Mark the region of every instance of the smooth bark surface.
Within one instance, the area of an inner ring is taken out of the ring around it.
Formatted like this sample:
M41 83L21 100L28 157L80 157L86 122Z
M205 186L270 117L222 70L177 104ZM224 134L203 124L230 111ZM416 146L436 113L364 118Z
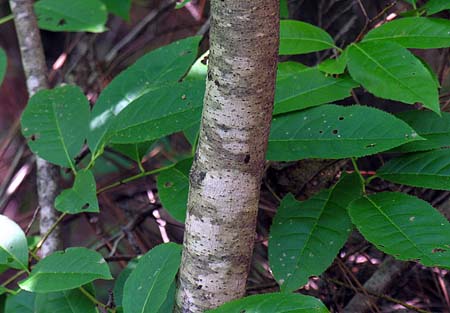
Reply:
M36 17L33 11L33 0L10 0L10 6L14 17L14 21L21 51L22 63L25 73L28 92L30 97L38 91L42 89L48 88L47 76L47 68ZM46 234L57 218L57 214L54 208L54 201L58 193L58 187L59 171L58 167L49 163L44 160L37 157L37 189L40 211L40 231L41 235ZM41 248L41 255L46 256L60 248L59 232L57 227L44 243Z
M178 286L176 312L202 312L244 295L255 236L255 226L259 199L261 178L264 170L266 149L273 107L279 32L278 0L243 1L239 0L211 0L211 41L206 90L198 148L190 176L190 188L183 254Z

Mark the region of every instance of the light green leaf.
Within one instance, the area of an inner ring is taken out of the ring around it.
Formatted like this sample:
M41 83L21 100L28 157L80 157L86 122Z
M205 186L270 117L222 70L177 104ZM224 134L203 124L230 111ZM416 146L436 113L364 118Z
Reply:
M347 65L347 60L346 53L347 49L341 55L334 59L328 59L319 64L317 67L319 70L328 74L341 74L345 72L345 69Z
M378 153L409 142L422 139L406 123L390 114L374 108L356 105L347 107L332 105L324 105L314 108L275 117L272 122L267 155L267 160L288 161L310 158L322 158L335 159L351 157L358 157Z
M76 288L98 279L112 279L108 265L101 255L95 251L79 247L74 248L69 248L64 251L59 251L52 254L43 259L36 264L28 278L18 283L21 289L38 293L42 293L62 291Z
M7 66L7 56L4 50L0 48L0 87L2 83L6 72Z
M117 115L130 105L134 107L137 103L145 107L146 115L165 117L164 113L173 112L191 106L193 110L192 99L188 98L190 94L186 94L186 99L182 101L184 82L180 84L178 80L184 75L196 58L197 47L200 37L191 37L158 49L147 54L141 58L133 65L116 77L103 91L93 109L88 140L88 144L93 154L97 155L102 150L105 143L105 136L112 123L116 119Z
M303 22L291 20L282 20L280 23L280 44L279 55L286 55L303 54L318 51L335 48L334 42L331 36L326 32L320 28L310 24Z
M410 110L412 111L403 112L396 115L396 116L404 121L409 125L422 137L426 139L422 141L415 141L395 148L395 151L406 152L421 151L434 149L443 147L450 146L450 113L446 112L442 112L442 116L439 116L430 111L426 111Z
M192 1L190 0L181 0L177 2L175 7L176 9L180 9L184 7L184 6L190 2Z
M96 33L106 31L105 24L107 20L107 13L106 6L99 0L80 1L66 0L40 0L35 3L34 7L38 21L39 28L52 31L68 31L79 32L84 31Z
M26 237L20 226L10 219L4 215L0 215L0 265L4 265L11 268L20 269L26 270L28 266L28 247Z
M137 266L130 275L125 284L123 302L124 311L128 313L154 313L161 312L160 309L164 303L172 287L175 276L177 274L181 259L181 246L173 243L166 243L158 246L152 249L143 256L138 262Z
M450 1L446 0L430 0L425 4L424 8L426 9L427 15L432 15L440 12L444 10L450 10Z
M189 173L193 159L189 158L178 163L174 166L160 173L157 178L158 195L164 208L169 212L172 217L181 222L185 221L187 207L187 203L189 187Z
M216 309L207 311L207 313L236 313L240 312L253 313L325 313L329 312L328 310L320 300L312 297L296 293L269 293L265 294L262 294L250 296L227 303Z
M35 298L35 294L26 291L22 291L16 295L10 295L6 298L5 309L4 313L35 313L34 308Z
M278 75L276 85L276 90L274 110L273 114L275 115L292 111L299 110L342 99L350 96L351 89L359 85L349 78L338 78L328 77L315 68L304 68L300 63L288 62L286 63L280 63L278 69ZM298 66L298 70L292 70Z
M323 191L304 202L299 202L290 194L283 199L277 211L270 231L269 248L269 261L274 275L281 287L281 291L287 292L294 291L307 283L310 276L319 275L328 268L346 241L352 229L352 225L346 210L347 205L352 201L360 197L362 192L361 179L357 174L352 174L341 179L332 189Z
M55 206L58 211L70 214L76 214L86 212L99 212L98 200L96 194L96 185L94 176L90 170L81 170L76 175L73 187L62 191L55 200Z
M127 21L129 21L130 15L131 4L131 0L101 0L106 6L106 7L109 12L114 14L122 18Z
M96 306L89 298L78 289L73 289L60 292L50 293L42 293L36 295L35 305L35 309L34 313L98 313ZM91 285L82 286L85 290L95 297L94 287Z
M73 86L64 86L49 90L43 90L38 92L30 99L21 119L22 132L26 139L31 150L40 157L52 163L67 167L74 167L74 158L80 151L88 132L89 112L89 103L79 87Z
M450 190L450 149L444 149L419 153L409 154L395 158L386 163L382 168L377 171L377 176L396 183L419 187L441 190Z
M364 37L363 42L387 42L385 41L395 42L407 48L414 48L425 49L450 47L450 20L437 18L413 17L396 19L372 30Z
M400 101L411 104L418 102L422 103L426 107L439 114L440 112L438 92L433 78L427 69L411 52L399 45L393 42L367 42L350 45L348 52L348 66L350 73L354 80L360 83L367 90L377 96L388 99Z
M364 237L382 251L402 260L415 260L426 266L438 266L450 268L450 223L436 210L426 202L415 197L403 193L383 192L367 197L363 197L352 202L349 207L349 213L353 222Z

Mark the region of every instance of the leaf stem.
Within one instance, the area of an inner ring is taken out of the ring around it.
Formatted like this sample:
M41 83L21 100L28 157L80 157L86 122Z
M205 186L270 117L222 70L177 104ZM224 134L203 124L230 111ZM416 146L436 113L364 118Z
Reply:
M41 239L37 244L35 248L32 252L35 254L41 247L50 235L55 229L62 220L67 214L68 213L62 213L54 223L44 235Z
M355 158L351 158L352 163L355 171L357 173L360 178L362 184L363 192L365 195L366 193L366 182L359 169Z
M2 18L0 18L0 25L7 22L11 20L13 20L13 15L11 14Z
M115 313L116 311L117 310L113 309L110 308L106 305L98 300L91 294L85 289L83 287L79 287L79 290L91 301L96 305L101 307L109 312L111 312Z
M101 188L97 190L97 195L111 189L121 185L150 175L156 174L173 167L177 164L173 162L173 164L163 167L148 171L142 172L133 176L117 181L111 184Z

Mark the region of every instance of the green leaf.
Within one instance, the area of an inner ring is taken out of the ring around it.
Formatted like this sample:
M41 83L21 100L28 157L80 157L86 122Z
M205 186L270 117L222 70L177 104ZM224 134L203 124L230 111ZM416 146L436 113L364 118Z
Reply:
M426 139L422 141L415 141L396 148L395 151L405 152L409 152L429 150L439 148L446 146L450 146L450 113L446 112L442 112L442 116L439 116L430 111L426 111L410 110L412 111L403 112L396 115L396 116L404 121L409 125L422 137Z
M161 120L172 112L173 116L180 113L184 110L196 111L197 101L193 102L194 98L190 97L191 91L184 85L190 85L177 82L186 72L196 57L197 48L200 37L190 37L153 51L140 58L137 62L119 75L109 84L101 94L92 112L92 118L90 124L90 132L88 136L88 144L93 154L98 155L106 141L105 136L111 125L116 119L117 115L129 107L135 107L119 119L124 122L128 122L128 125L115 124L116 129L111 130L121 130L126 131L123 127L129 128L133 126L132 119L132 113L139 115L143 113L136 109L145 110L144 116L135 116L136 120L148 120L153 138L147 140L156 139L159 135L153 133L161 127ZM180 124L181 117L177 123L172 120L173 124ZM182 100L184 94L186 99Z
M145 155L146 155L150 148L155 142L155 141L151 140L153 141L144 142L136 144L111 144L110 146L115 150L135 161L138 163L140 163Z
M24 291L22 291L16 295L10 295L6 298L5 309L4 313L35 313L34 308L35 298L35 294Z
M55 206L57 210L64 213L73 214L88 212L92 212L97 213L99 210L98 200L96 194L96 185L94 176L90 170L81 170L76 175L73 187L62 191L55 200Z
M0 85L2 84L7 68L7 56L4 50L0 48Z
M117 306L122 306L123 298L123 292L126 280L127 280L129 276L136 267L137 265L138 259L132 259L127 265L120 273L116 280L115 281L114 288L113 293L114 291L114 296L115 302Z
M189 173L193 159L189 158L178 163L174 166L160 173L157 178L158 195L164 208L169 212L172 217L181 222L185 221L187 207L187 203L189 187Z
M21 119L22 131L27 140L29 147L35 154L48 161L55 164L67 167L74 167L74 158L80 151L88 132L89 112L89 103L79 87L73 86L64 86L49 90L43 90L38 92L30 99Z
M447 0L429 0L424 7L426 9L427 15L432 15L440 12L444 10L450 10L450 2Z
M401 193L383 192L367 197L363 197L352 202L349 207L349 213L353 222L364 237L382 251L402 260L415 260L426 266L439 266L450 268L450 223L436 210L426 202L415 197Z
M227 303L216 309L207 311L207 313L239 313L237 312L258 313L325 313L329 312L320 300L313 297L307 296L301 294L275 293L268 293L266 294L262 294L250 296Z
M269 261L274 275L281 287L281 291L287 292L294 291L307 283L310 276L319 275L328 268L346 241L352 229L352 225L346 210L347 205L352 201L360 197L362 192L361 179L357 174L352 174L341 179L332 189L323 191L304 202L299 202L290 194L283 199L273 221L270 232L269 247Z
M441 190L450 190L450 149L444 149L442 150L435 150L426 152L410 154L395 158L386 163L382 168L377 171L377 176L396 183L419 187Z
M347 65L347 60L346 53L347 49L341 55L334 59L328 59L319 64L317 67L319 70L328 74L343 74Z
M96 306L89 298L78 289L73 289L60 292L50 293L42 293L36 295L35 305L35 309L34 313L98 313ZM95 297L94 287L91 284L83 287L84 289Z
M279 55L286 55L303 54L318 51L335 48L334 42L331 36L326 32L320 28L310 24L303 22L291 20L282 20L280 23L280 44Z
M101 0L106 6L108 12L112 13L122 18L128 22L130 18L131 0Z
M399 45L393 42L364 42L366 43L353 44L349 47L348 54L348 66L350 73L354 80L360 83L367 90L377 96L388 99L400 101L411 104L418 102L422 103L426 107L439 114L440 110L439 103L438 92L433 78L427 69L411 52Z
M271 129L267 154L267 160L290 161L309 158L322 158L335 159L351 157L358 157L378 153L409 142L422 139L406 123L390 114L374 108L356 105L347 107L332 105L324 105L302 111L274 117Z
M180 9L184 7L184 6L190 2L192 1L190 0L181 0L177 2L175 7L176 9Z
M69 248L64 251L59 251L52 254L43 259L35 265L29 277L19 283L20 289L38 293L42 293L62 291L76 288L91 282L97 279L112 279L108 265L101 255L95 251L79 247L74 248Z
M164 304L169 292L171 289L181 261L181 246L173 243L168 243L157 246L148 252L139 260L135 270L130 275L125 284L123 303L124 311L128 313L141 313L160 312L160 308Z
M34 7L38 21L39 28L52 31L68 31L79 32L84 31L98 33L106 30L105 25L107 18L107 13L106 6L99 0L80 1L66 0L41 0L35 3Z
M450 30L450 20L437 18L413 17L404 18L396 19L372 30L364 37L363 42L374 42L378 43L387 41L391 42L395 42L407 48L412 48L425 49L450 47L450 38L449 34Z
M298 65L301 63L288 62L286 63L280 63L278 69L278 76L276 86L276 90L274 110L273 114L275 115L292 111L299 110L342 99L349 97L352 89L359 85L349 78L338 78L328 77L315 68L309 68L303 69L303 65ZM293 70L295 67L299 67L297 71Z
M287 19L289 16L289 12L288 7L287 0L280 0L280 18L283 19Z
M10 219L4 215L0 215L0 265L4 265L11 268L27 270L28 266L28 247L26 237L20 226Z

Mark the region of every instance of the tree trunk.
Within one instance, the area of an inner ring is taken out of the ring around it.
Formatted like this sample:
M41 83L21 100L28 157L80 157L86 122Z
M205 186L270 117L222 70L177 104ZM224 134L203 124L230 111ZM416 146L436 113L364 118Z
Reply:
M190 187L184 244L175 312L203 312L244 295L255 236L255 229L262 175L264 170L266 149L273 107L279 34L279 9L278 0L245 1L239 0L211 0L211 41L206 90L198 148L190 176Z
M41 40L36 18L33 9L33 0L10 0L10 5L13 15L22 58L22 64L24 69L28 91L30 97L38 91L42 89L48 88L47 75L47 68ZM44 160L37 157L37 185L38 201L40 209L40 233L42 236L46 234L57 219L57 214L54 208L54 201L58 193L58 185L59 171L58 167L49 163ZM41 248L41 255L44 257L60 248L60 244L58 228L56 228L49 236Z

